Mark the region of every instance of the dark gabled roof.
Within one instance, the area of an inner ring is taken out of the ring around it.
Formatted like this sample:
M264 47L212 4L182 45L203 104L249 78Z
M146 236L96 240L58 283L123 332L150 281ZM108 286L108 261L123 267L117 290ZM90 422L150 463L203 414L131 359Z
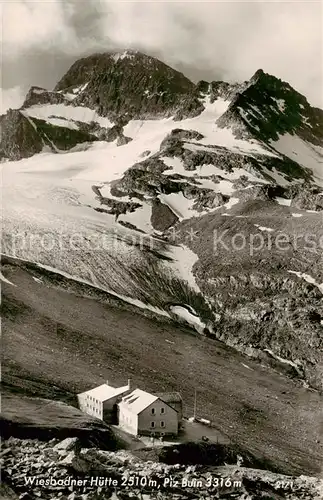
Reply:
M179 392L159 392L154 394L156 395L156 396L166 403L180 403L182 402L182 398Z

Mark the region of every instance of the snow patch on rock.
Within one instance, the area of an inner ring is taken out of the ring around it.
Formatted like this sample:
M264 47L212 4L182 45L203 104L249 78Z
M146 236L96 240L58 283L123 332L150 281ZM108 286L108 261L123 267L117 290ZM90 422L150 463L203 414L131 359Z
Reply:
M0 280L4 282L5 283L9 284L13 286L17 286L16 285L6 278L5 277L0 271Z
M193 267L198 260L198 256L190 249L184 245L172 245L166 254L174 260L165 264L172 272L174 274L180 278L185 282L187 282L190 287L197 292L201 293L200 289L197 284L195 277L193 273Z
M300 368L300 362L294 362L287 359L282 358L276 354L271 350L267 348L265 348L264 351L269 353L271 356L279 361L284 364L287 364L293 367L297 371L300 376L303 376L302 370Z
M58 125L58 123L54 121L58 119L64 120L64 126L71 128L77 126L77 125L72 122L78 121L89 124L89 123L94 122L98 123L100 126L109 128L113 126L113 124L108 118L99 116L97 112L92 109L86 107L61 104L48 104L44 105L35 105L28 108L24 109L24 114L34 118L44 120L54 125Z
M291 205L292 200L290 199L288 199L280 197L277 197L275 198L278 203L279 204L283 206L287 206L290 207Z
M254 226L258 228L261 231L273 232L274 230L274 229L263 226L261 226L258 224L254 224Z
M190 307L189 310L186 306L172 306L170 310L174 314L184 320L195 328L199 333L203 333L206 325L203 323L195 312L189 312L193 310Z

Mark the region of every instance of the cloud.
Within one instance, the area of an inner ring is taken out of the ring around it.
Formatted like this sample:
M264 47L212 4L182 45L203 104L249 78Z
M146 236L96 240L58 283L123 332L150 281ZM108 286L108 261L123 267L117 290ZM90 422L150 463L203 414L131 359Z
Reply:
M236 80L249 79L254 72L260 68L286 80L313 100L317 101L322 98L322 20L322 2L244 2L163 2L105 3L110 16L102 16L102 32L109 33L109 37L119 45L131 45L160 52L165 60L174 64L180 63L196 67L202 71L212 72L223 79Z
M26 52L31 49L40 47L47 49L63 46L73 46L76 40L73 27L69 25L68 21L69 15L68 10L63 8L63 4L59 1L48 1L44 0L40 2L19 0L12 2L4 2L2 6L2 14L3 20L2 33L3 51L6 57L10 56L12 57L19 56L22 52Z
M1 97L0 102L0 115L6 113L9 108L14 109L20 108L24 101L26 94L26 89L17 86L9 89L0 89L0 93Z
M19 1L4 4L3 53L17 59L27 52L37 50L50 57L56 56L55 63L59 65L58 54L63 62L65 55L78 57L99 50L108 50L114 48L135 48L158 56L169 64L189 70L194 79L209 78L241 81L250 78L259 67L287 81L317 105L322 105L322 23L322 2L305 1L282 2L272 1L216 1L212 2L150 1L127 1L89 0L85 1L69 0L45 0L41 2Z

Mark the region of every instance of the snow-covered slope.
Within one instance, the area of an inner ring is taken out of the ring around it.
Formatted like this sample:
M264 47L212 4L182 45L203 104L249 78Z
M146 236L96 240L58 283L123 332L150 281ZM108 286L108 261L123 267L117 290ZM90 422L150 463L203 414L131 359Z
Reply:
M75 129L79 129L79 126L74 122L79 122L88 124L92 122L98 123L102 127L112 127L113 123L107 118L99 116L97 112L92 109L87 108L83 106L75 106L63 104L41 104L39 105L35 105L28 108L24 108L24 113L31 117L40 119L57 126L62 126Z
M274 149L280 153L292 159L304 167L309 168L313 171L315 183L323 187L323 146L312 144L295 134L287 133L283 135L280 135L278 141L271 141L271 144Z

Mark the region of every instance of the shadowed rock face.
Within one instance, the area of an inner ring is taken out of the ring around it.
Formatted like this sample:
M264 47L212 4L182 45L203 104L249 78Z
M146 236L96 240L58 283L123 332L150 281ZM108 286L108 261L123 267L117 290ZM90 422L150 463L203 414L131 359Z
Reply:
M172 211L168 206L162 203L157 199L153 203L152 208L151 223L154 229L158 231L164 231L168 229L174 225L179 219Z
M181 73L154 58L136 51L125 51L121 53L107 53L95 54L76 61L58 83L53 91L34 86L30 90L21 109L25 110L36 105L63 105L89 108L101 115L109 117L115 125L109 129L102 127L96 122L91 124L72 120L79 130L80 134L70 132L55 124L40 126L48 128L55 148L67 151L77 143L99 140L115 141L121 146L131 140L123 135L123 126L133 118L143 119L148 118L155 119L174 116L174 130L162 143L165 155L186 157L185 168L193 169L195 164L205 161L216 166L229 164L228 169L248 163L253 167L261 162L259 158L246 158L242 155L222 152L224 156L219 156L220 148L208 154L199 151L195 153L184 151L183 144L185 139L198 141L203 138L196 130L184 131L176 126L176 121L197 116L203 112L205 97L212 103L219 98L232 102L227 110L217 121L218 126L232 128L237 137L265 142L267 148L271 147L268 143L284 133L294 133L315 145L323 145L323 111L310 106L306 99L288 84L260 70L248 81L240 84L231 84L219 81L193 83ZM21 133L23 118L12 114L3 123L2 157L13 159L31 156L42 149L30 143L46 144L53 149L44 136L38 139L33 131L27 131L29 125L25 124L26 134ZM277 157L275 167L293 178L309 178L310 174L299 164L287 158ZM60 136L62 131L66 138L55 144L55 137ZM266 167L272 169L271 160L266 158ZM61 130L54 131L54 127Z
M41 152L44 145L42 140L30 121L18 110L9 110L6 115L2 115L0 118L1 140L0 149L0 159L6 158L12 160L19 160L23 158L29 157Z
M45 120L33 119L33 122L39 135L43 138L43 142L49 146L55 151L55 147L58 150L65 151L69 150L79 144L87 142L94 142L98 140L96 136L86 131L79 130L75 130L65 127L58 127L46 122Z
M107 53L94 55L80 60L75 63L57 85L55 90L69 90L78 85L88 83L87 87L75 101L76 106L82 104L98 111L101 115L113 117L124 114L130 117L136 118L164 116L170 116L184 100L188 98L196 86L182 74L154 58L134 51L126 51L122 54L115 54ZM201 108L200 103L195 104Z
M217 122L218 126L226 127L234 124L236 133L242 137L248 137L253 136L263 141L278 140L280 134L289 133L295 133L303 139L317 145L323 145L323 110L311 107L306 98L295 90L287 83L271 75L264 73L263 70L258 70L248 83L236 95L228 109Z

